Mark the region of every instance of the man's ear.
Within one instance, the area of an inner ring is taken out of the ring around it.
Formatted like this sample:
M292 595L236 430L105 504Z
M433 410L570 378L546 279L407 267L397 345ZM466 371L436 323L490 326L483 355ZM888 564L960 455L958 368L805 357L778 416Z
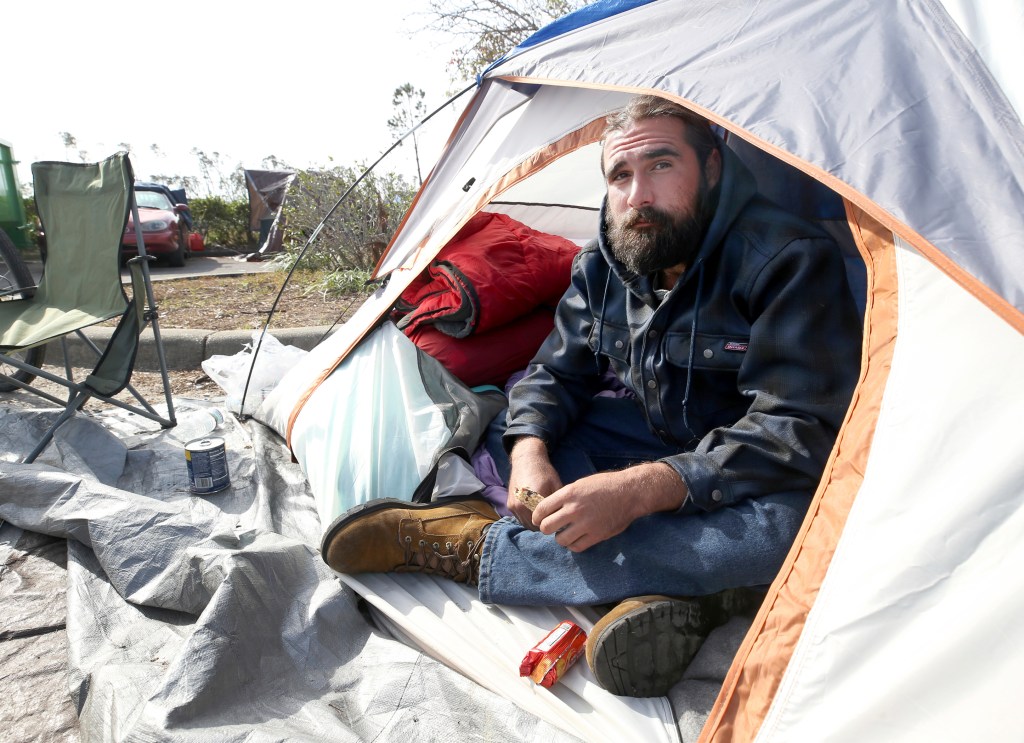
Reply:
M705 177L707 184L709 190L715 188L720 181L722 169L722 159L720 151L716 147L709 155L705 164Z

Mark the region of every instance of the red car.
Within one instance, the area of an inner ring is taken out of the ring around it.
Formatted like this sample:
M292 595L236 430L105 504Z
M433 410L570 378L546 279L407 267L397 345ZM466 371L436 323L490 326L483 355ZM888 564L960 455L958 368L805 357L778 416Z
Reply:
M158 190L136 184L135 194L145 247L148 254L156 256L165 256L170 266L180 267L185 265L185 261L191 254L191 239L190 218L188 206L182 203L173 203L164 189ZM130 215L122 241L122 257L126 259L138 254L133 220Z

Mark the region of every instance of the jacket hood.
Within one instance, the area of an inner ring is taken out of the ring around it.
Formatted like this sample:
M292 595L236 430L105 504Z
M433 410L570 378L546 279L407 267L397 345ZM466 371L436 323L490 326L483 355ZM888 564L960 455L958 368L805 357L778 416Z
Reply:
M756 183L753 175L728 146L719 142L719 149L722 159L722 174L717 207L691 269L698 266L719 246L738 216L757 193ZM607 197L602 202L599 238L599 248L612 270L629 290L645 298L653 297L653 286L649 276L640 276L629 270L613 255L607 238L606 223ZM691 276L697 272L687 270L686 277Z

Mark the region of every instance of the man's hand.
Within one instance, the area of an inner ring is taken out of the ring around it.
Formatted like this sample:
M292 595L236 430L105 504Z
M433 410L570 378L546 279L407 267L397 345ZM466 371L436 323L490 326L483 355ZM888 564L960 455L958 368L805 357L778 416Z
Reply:
M537 530L530 510L515 497L516 488L525 487L546 496L562 487L562 483L548 456L545 444L539 439L531 437L520 437L516 442L510 454L511 468L507 504L509 509L521 524L532 530Z
M675 510L681 506L687 494L686 485L667 464L655 462L638 465L619 471L598 473L579 480L557 490L542 501L533 512L533 520L544 534L555 534L557 542L575 552L580 552L623 531L636 519L655 512Z

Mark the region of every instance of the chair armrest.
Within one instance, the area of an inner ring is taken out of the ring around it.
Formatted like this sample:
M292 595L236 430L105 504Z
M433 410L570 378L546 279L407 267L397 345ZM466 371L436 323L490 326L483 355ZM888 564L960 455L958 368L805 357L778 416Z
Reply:
M143 269L144 263L155 261L157 257L150 255L136 256L126 261L131 275L132 295L139 321L139 327L143 326L148 297L146 289L147 279L147 273Z

